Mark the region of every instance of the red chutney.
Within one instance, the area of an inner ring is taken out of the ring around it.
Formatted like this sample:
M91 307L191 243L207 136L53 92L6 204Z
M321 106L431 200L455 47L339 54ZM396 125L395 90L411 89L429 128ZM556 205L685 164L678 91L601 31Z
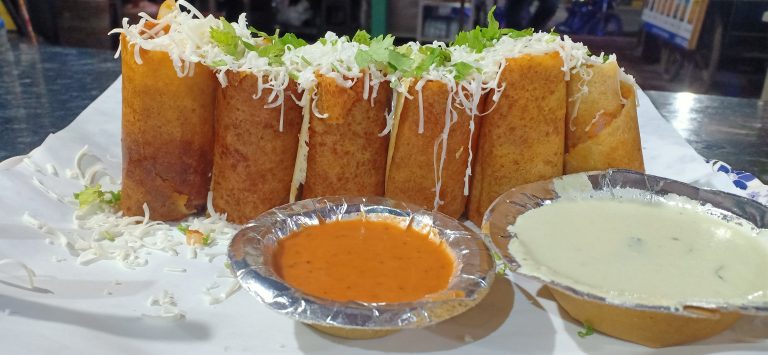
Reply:
M290 285L312 296L338 301L382 302L389 303L406 302L418 300L429 294L445 290L454 271L455 259L445 242L430 239L429 235L412 229L404 229L392 223L381 221L370 221L357 219L331 222L304 228L279 241L273 257L273 265L277 275Z

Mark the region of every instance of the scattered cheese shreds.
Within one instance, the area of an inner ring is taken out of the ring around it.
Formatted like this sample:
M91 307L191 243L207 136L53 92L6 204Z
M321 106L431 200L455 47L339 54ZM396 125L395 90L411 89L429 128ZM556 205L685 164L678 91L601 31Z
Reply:
M28 266L24 263L15 259L8 258L4 259L0 259L0 265L15 265L23 269L24 272L27 279L28 286L31 290L35 288L35 279L36 275L35 271Z
M166 267L163 269L165 272L176 273L186 273L187 271L187 269L186 268L174 267Z
M42 170L38 164L37 164L32 160L28 157L24 157L26 158L23 158L23 163L32 170L39 173L44 174L43 170Z
M151 308L160 308L152 314L142 314L143 317L148 318L170 319L175 320L182 320L186 318L185 313L180 310L174 294L167 290L163 290L162 294L150 297L147 302L147 306Z

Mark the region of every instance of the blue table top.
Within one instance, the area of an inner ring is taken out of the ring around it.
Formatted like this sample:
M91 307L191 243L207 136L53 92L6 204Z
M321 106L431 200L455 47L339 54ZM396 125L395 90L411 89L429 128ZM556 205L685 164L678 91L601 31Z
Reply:
M112 51L44 45L35 46L9 33L7 43L0 42L0 143L0 161L16 155L25 154L41 144L48 135L64 128L70 123L120 75L120 60L113 57Z

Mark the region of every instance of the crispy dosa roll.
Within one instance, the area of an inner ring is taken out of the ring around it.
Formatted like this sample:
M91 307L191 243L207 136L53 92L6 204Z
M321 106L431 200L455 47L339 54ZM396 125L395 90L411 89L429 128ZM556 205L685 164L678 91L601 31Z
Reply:
M259 91L259 77L253 74L226 72L229 85L218 90L216 105L213 177L211 189L213 194L213 204L216 212L226 212L228 220L242 224L271 208L284 204L288 202L298 143L298 137L303 117L301 107L290 97L292 93L299 98L295 82L290 82L284 93L282 104L274 107L268 107L270 92L267 90L255 99L253 95Z
M475 120L463 109L452 104L452 94L445 83L435 80L428 80L421 89L422 100L423 122L421 117L417 90L413 86L409 88L408 92L412 99L404 98L401 109L396 114L397 130L393 133L385 196L394 199L409 202L429 208L437 207L439 211L455 218L461 216L465 209L467 197L464 192L466 173L470 149L470 121ZM448 139L445 151L442 139L446 134ZM423 132L418 128L423 125Z
M360 196L373 195L380 196L384 194L384 188L388 143L389 139L388 135L380 136L387 126L386 112L391 102L391 87L382 84L371 106L371 99L364 98L364 81L359 79L350 89L339 85L334 78L318 74L316 89L316 110L311 109L305 110L308 121L308 153L306 159L306 173L301 197L305 199L315 197L339 195L355 195ZM316 112L326 117L317 117Z
M566 85L562 69L563 61L557 52L544 55L527 55L508 59L500 78L505 87L495 108L483 118L480 127L477 155L469 199L468 216L476 225L480 226L485 211L498 196L516 186L562 175L565 139L566 97ZM486 107L493 106L489 96L486 100Z
M199 63L194 64L194 73L187 76L179 77L168 54L163 51L140 50L141 64L137 63L134 54L134 47L121 34L122 56L122 144L123 166L121 210L127 215L144 215L143 204L147 203L152 220L178 220L205 208L210 182L213 146L213 116L215 101L215 91L219 84L211 70Z
M580 75L574 75L567 85L569 98L568 112L569 122L566 132L565 174L614 168L624 168L639 171L644 171L643 161L636 107L636 94L632 85L620 80L620 69L616 61L610 61L605 63L591 66L592 76L587 80ZM580 94L584 85L588 90L584 94Z

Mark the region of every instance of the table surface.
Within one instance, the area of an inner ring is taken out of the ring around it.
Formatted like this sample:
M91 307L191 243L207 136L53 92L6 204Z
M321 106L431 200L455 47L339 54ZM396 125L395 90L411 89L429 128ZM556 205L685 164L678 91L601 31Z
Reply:
M43 45L34 46L10 34L8 43L0 43L0 143L0 161L13 156L25 154L41 144L48 135L64 128L120 75L120 62L111 51ZM706 158L724 161L736 169L752 172L763 181L768 181L768 105L762 104L757 100L685 93L646 91L649 97L662 115L700 155Z

